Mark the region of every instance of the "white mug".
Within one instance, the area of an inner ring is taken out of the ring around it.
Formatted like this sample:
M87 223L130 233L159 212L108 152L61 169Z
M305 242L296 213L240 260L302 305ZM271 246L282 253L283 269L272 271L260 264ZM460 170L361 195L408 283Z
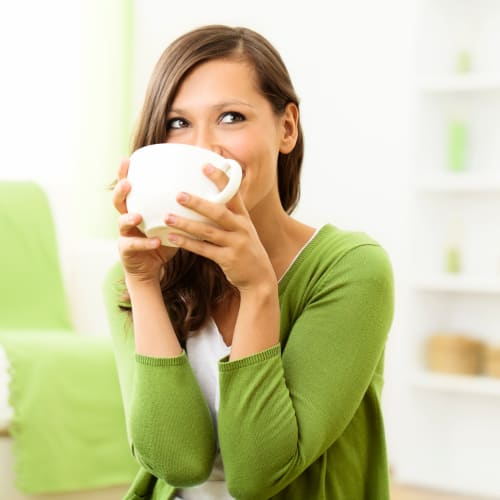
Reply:
M167 235L172 232L181 234L182 231L167 226L164 221L169 212L192 220L208 222L207 218L175 202L179 192L186 192L213 202L223 204L229 201L238 191L242 177L241 167L237 161L223 157L212 151L192 145L172 143L162 143L142 147L132 153L127 177L131 185L131 190L126 198L127 212L142 215L142 221L138 227L147 237L159 237L163 246L172 246ZM230 180L221 192L210 179L203 173L202 169L205 164L210 164L226 173Z

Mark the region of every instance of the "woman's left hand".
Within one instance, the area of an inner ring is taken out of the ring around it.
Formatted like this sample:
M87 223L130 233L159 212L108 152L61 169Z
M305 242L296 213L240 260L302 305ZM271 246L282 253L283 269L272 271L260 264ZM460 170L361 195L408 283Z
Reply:
M226 204L215 203L187 193L178 193L177 202L212 221L214 225L205 222L193 221L170 213L165 222L170 226L183 231L196 238L191 238L185 235L172 234L168 237L174 245L214 261L220 266L227 278L240 292L257 285L265 280L276 279L275 274L268 256L261 242L239 192ZM224 172L208 164L204 169L205 175L212 180L221 191L226 184L228 179Z

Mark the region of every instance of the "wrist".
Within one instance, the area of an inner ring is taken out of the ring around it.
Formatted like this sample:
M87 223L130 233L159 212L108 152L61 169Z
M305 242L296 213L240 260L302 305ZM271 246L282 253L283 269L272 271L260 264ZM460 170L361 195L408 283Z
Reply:
M230 360L240 359L265 350L279 343L280 323L280 310L277 281L264 281L240 291L240 304L238 317L233 336L231 349Z
M275 275L273 275L267 279L260 279L259 281L249 284L246 286L239 289L241 299L249 298L253 300L258 299L265 301L273 298L278 296L278 284Z
M125 273L125 281L129 294L132 290L143 289L160 289L160 281L159 277L149 277L133 275Z
M258 311L272 309L270 310L279 309L278 287L276 280L273 281L263 281L259 282L240 290L240 307L242 306L246 308L255 309Z

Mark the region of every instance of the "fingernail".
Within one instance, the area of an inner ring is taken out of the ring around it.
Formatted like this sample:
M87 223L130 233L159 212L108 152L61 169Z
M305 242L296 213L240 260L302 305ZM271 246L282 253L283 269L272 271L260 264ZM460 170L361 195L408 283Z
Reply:
M215 167L212 165L208 164L204 166L204 170L203 168L205 174L211 174L215 171Z
M151 248L156 248L158 246L159 240L158 238L153 238L155 239L149 239L148 242L148 246Z
M181 202L179 203L184 203L188 201L189 197L187 194L187 193L182 192L181 194L180 192L177 198L177 201Z
M166 223L169 224L175 224L177 219L176 218L174 215L170 214L167 216Z
M168 234L168 240L173 243L177 244L179 241L179 239L177 235L173 233L169 233L171 234Z

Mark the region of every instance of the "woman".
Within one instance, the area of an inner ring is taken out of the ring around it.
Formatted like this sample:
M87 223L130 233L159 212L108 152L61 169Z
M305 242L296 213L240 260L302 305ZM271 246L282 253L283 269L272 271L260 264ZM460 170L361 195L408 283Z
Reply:
M380 401L385 340L392 320L393 298L391 266L384 250L365 234L346 232L329 225L316 229L289 216L298 202L303 146L298 100L281 57L265 38L248 29L208 25L181 36L166 49L153 72L132 149L155 143L172 142L198 145L240 162L244 175L239 192L225 207L180 192L176 201L208 217L214 224L191 222L173 214L165 214L166 223L193 236L170 236L176 248L160 246L159 239L148 239L137 229L141 215L127 213L126 196L131 187L126 178L128 161L122 163L112 197L119 217L121 264L110 274L110 285L124 277L126 298L120 300L115 286L108 286L107 296L131 447L141 469L126 498L303 499L389 499L386 451ZM227 180L221 172L207 165L203 172L221 189ZM126 321L126 308L132 310L132 321Z

